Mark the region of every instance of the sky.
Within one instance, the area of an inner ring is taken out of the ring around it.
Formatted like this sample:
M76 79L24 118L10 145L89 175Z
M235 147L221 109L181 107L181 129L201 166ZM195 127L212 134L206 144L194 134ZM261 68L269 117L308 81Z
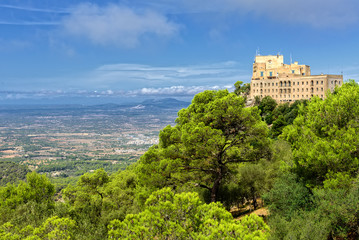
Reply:
M42 0L0 0L0 103L34 102L41 103L61 101L74 102L85 99L92 103L99 99L103 102L112 102L121 99L139 99L161 97L191 98L194 94L207 89L233 89L233 84L237 81L250 82L253 61L257 52L263 55L284 54L285 63L290 63L290 59L311 66L312 74L343 74L345 79L359 79L359 1L355 0L195 0L124 0L120 1Z

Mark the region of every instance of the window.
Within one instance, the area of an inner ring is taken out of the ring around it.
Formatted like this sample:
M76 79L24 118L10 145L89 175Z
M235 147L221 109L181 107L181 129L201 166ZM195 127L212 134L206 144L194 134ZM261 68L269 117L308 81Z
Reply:
M261 71L261 77L263 77L264 73L265 72Z
M272 72L270 72L270 77L272 77Z
M272 83L272 86L274 86L274 83Z
M276 83L276 86L278 86L278 83Z
M296 73L295 72L295 70L292 70L292 74Z
M321 81L321 84L323 84L323 81Z
M323 91L323 88L321 88L321 91Z
M302 82L302 85L304 85L304 82Z
M320 81L316 81L317 86L319 82Z
M293 82L293 87L295 84L295 82Z
M307 80L306 85L308 85L308 81Z

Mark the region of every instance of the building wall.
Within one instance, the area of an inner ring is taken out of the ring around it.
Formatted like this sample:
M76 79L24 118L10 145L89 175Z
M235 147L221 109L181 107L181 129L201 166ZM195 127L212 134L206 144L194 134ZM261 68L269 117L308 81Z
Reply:
M309 99L315 95L316 95L324 99L325 95L328 90L333 91L336 86L341 86L343 83L343 75L311 75L310 67L306 65L299 65L297 61L293 64L283 64L283 56L278 55L276 56L257 56L253 65L253 75L251 83L251 98L258 96L262 98L266 96L270 96L278 102L290 102L302 99Z

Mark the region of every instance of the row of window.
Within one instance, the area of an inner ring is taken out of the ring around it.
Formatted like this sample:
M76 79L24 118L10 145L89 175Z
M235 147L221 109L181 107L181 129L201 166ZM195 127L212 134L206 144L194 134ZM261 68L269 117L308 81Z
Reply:
M271 93L278 92L278 89L264 89L264 93L268 93L273 92ZM279 93L287 93L287 90L289 94L291 91L291 89L279 89ZM260 93L263 93L263 89L258 90L259 89L257 89L253 91L258 93L260 90ZM306 89L302 88L302 92L306 91L307 93L309 90L307 87ZM311 92L315 91L314 90L314 88L310 88ZM297 92L300 92L300 90L298 87L297 90ZM296 90L295 88L293 88L293 92L295 92ZM316 88L316 91L319 91L319 88ZM320 88L320 91L323 91L323 88Z
M288 87L291 87L291 81L280 81L279 84L280 87L287 87L287 83L288 83ZM253 87L263 87L263 83L253 83ZM270 87L272 85L273 88L274 86L274 82L272 83L264 83L264 87ZM304 85L304 82L307 85L309 85L309 84L308 80L307 82L301 81L302 85ZM314 85L314 80L310 81L310 85L312 86ZM340 81L334 81L335 85L339 84L340 86ZM293 82L293 86L295 86L295 83L297 83L298 87L300 84L300 82ZM316 85L319 85L319 81L316 81ZM323 85L323 81L320 81L320 84ZM278 83L275 83L276 86L278 86ZM333 80L332 83L333 85Z
M308 96L308 95L301 95L301 98L300 95L296 95L294 94L293 93L292 98L299 98L297 99L302 98L300 99L304 98L308 98ZM286 94L282 95L279 95L279 98L286 98L286 97L290 98L291 96L290 94L286 95ZM272 98L278 98L278 95L271 95ZM310 95L309 96L312 97L313 97L313 94L312 94ZM261 98L263 98L263 95L260 95ZM323 97L323 95L319 95L321 96L322 99ZM266 94L265 96L267 96Z
M288 83L288 87L291 87L291 81L280 81L279 84L280 87L287 87L287 83ZM253 87L259 87L257 86L263 87L263 83L253 83ZM341 81L334 80L336 81L331 81L331 84L340 85L341 83ZM310 81L310 85L313 86L314 84L314 82L317 84L315 85L319 85L319 81L313 81L314 80ZM274 86L274 82L272 83L264 83L264 87L270 86ZM304 82L305 81L301 81L302 85L304 85L306 83L306 85L309 85L309 83L308 81ZM295 84L300 85L300 82L294 82L293 81L293 86L297 85ZM323 81L320 81L320 84L323 85ZM278 83L275 83L275 86L278 86Z

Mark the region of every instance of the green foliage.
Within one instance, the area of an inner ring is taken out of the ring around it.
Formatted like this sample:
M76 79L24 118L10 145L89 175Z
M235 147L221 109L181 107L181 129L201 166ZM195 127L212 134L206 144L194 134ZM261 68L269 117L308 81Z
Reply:
M195 96L190 106L186 109L182 109L178 114L177 123L175 127L168 126L160 132L160 141L159 145L152 147L141 157L138 169L141 182L155 189L159 189L169 185L174 188L185 187L192 189L196 187L208 189L211 201L218 201L218 192L223 182L232 176L232 171L240 162L256 161L262 158L270 158L268 143L266 139L267 127L261 120L257 108L245 108L243 98L225 90L220 91L206 91Z
M5 187L0 188L0 224L10 221L21 226L32 223L36 225L42 222L42 220L47 218L52 212L54 208L54 194L55 192L54 187L50 182L46 176L38 174L35 172L27 173L27 178L26 182L22 181L17 185L11 185L9 184Z
M129 169L119 172L111 176L110 181L106 186L104 190L104 194L103 209L105 213L104 215L104 221L107 223L114 219L124 219L128 213L137 213L141 208L137 202L138 195L141 193L141 189L138 186L138 179L137 174Z
M101 221L103 213L104 185L110 180L107 174L103 169L99 169L92 173L87 173L82 176L75 186L70 185L65 189L63 190L63 194L65 201L68 206L71 218L76 220L79 224L79 230L84 238L88 238L92 235L92 239L99 239L106 234L106 230L104 222Z
M270 130L270 134L269 134L271 138L276 139L282 132L285 126L291 125L296 117L297 117L299 112L299 108L302 107L306 106L308 102L307 100L298 100L291 104L287 103L281 104L279 104L272 112L267 114L265 121L269 124L273 123L272 124L272 126Z
M20 180L25 180L26 178L26 174L30 171L28 167L23 165L18 164L13 162L6 162L0 161L0 186L4 186L8 183L15 183L19 181Z
M240 181L240 186L241 190L244 194L245 199L250 199L252 200L254 209L258 207L257 201L256 199L260 197L266 187L266 172L263 164L248 164L243 166L239 169Z
M9 240L19 240L23 239L32 240L38 240L42 239L53 240L64 239L62 240L68 239L66 240L74 239L73 237L76 225L75 221L68 218L61 218L54 216L55 217L48 218L42 225L35 229L30 225L20 229L8 222L0 226L0 239Z
M279 177L274 184L273 188L267 193L262 196L264 200L269 206L270 211L272 215L279 215L283 217L288 220L295 216L299 211L309 209L311 205L311 195L309 191L299 180L296 175L290 173L286 173Z
M276 215L269 220L269 224L271 228L271 234L269 239L277 240L278 239L288 240L295 239L299 239L304 240L308 239L313 240L324 240L328 239L329 234L330 230L330 221L324 216L320 215L318 211L299 211L296 215L292 216L291 220L287 220L286 218L279 215Z
M109 226L109 239L221 239L267 239L269 229L262 219L254 215L245 217L242 221L238 222L233 219L230 213L223 209L220 203L203 204L196 193L186 192L188 193L174 194L169 188L165 188L153 193L146 202L146 206L144 211L138 214L129 214L124 221L114 220Z
M320 216L327 218L330 222L330 235L333 239L338 238L345 238L358 239L359 237L359 184L357 180L351 184L349 188L334 188L328 189L322 188L314 190L314 200L318 210Z
M84 174L74 186L69 185L66 189L63 190L63 195L70 217L78 222L78 229L76 233L76 239L103 239L107 233L107 224L114 219L124 219L127 213L132 213L137 212L138 206L135 201L137 181L137 175L132 171L128 170L119 172L109 177L103 169L99 169L95 171L96 172Z
M271 124L273 119L273 112L277 105L277 103L274 99L269 96L265 96L260 102L258 107L261 112L262 119L265 120L267 124Z
M302 177L306 179L307 183L313 186L320 184L327 178L327 174L331 172L336 173L341 172L349 174L353 177L357 174L357 170L359 166L359 138L357 137L359 133L359 105L357 104L359 100L359 86L354 82L350 82L335 90L335 94L328 94L325 100L314 97L306 108L300 107L300 113L292 125L284 129L282 138L288 141L292 146L296 172Z
M239 96L240 95L241 95L246 98L249 95L250 91L250 85L251 84L247 83L243 85L243 82L242 81L238 81L234 84L235 88L234 93Z
M278 205L278 200L274 199L270 206L271 212L271 217L268 221L272 231L271 239L278 239L358 239L359 235L358 229L359 225L359 186L358 182L352 182L351 186L347 189L340 189L342 188L332 189L319 188L313 190L311 208L298 206L297 204L295 214L288 215L285 208L274 211L271 210ZM301 196L294 196L289 194L289 199L281 206L292 205L291 201L298 202ZM287 196L284 191L281 196Z

